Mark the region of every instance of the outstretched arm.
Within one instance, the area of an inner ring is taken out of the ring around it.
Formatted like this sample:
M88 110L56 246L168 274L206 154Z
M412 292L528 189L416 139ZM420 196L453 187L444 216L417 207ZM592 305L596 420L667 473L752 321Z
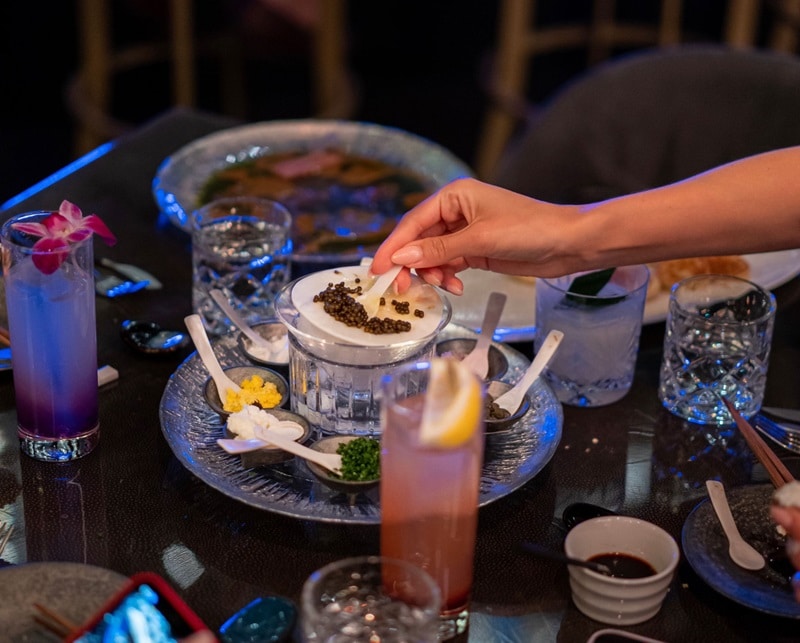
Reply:
M469 267L511 274L549 277L571 272L684 257L768 251L800 247L800 146L751 156L670 185L588 205L554 205L472 179L455 180L407 213L376 253L372 270L379 275L395 262L414 269L427 281L460 295L464 286L455 274ZM401 290L408 284L408 273L397 279Z

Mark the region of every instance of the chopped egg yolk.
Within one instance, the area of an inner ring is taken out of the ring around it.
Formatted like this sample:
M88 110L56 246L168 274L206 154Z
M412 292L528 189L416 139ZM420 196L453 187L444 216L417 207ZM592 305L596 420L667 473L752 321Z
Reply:
M264 409L272 408L281 403L282 396L273 382L265 382L261 376L254 375L240 382L241 393L237 393L229 390L223 405L223 409L227 412L231 413L241 411L244 406L249 405L254 405Z

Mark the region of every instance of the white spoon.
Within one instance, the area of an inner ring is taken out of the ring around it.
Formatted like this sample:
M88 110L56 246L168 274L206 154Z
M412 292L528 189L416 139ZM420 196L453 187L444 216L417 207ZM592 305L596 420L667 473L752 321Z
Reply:
M214 353L201 319L199 315L193 314L185 317L184 321L196 348L197 352L215 383L220 399L223 403L227 396L227 391L231 390L239 394L242 389L225 374Z
M363 292L355 298L364 308L369 318L374 317L377 313L380 306L380 300L389 287L402 269L403 265L395 265L386 272L376 277L369 289Z
M259 433L265 440L254 438L245 440L235 439L218 439L217 443L227 452L231 454L240 454L260 449L266 445L270 444L318 465L333 473L339 474L342 463L342 458L340 454L332 453L323 453L305 446L285 436L269 430L264 430Z
M492 340L504 308L507 296L503 293L497 292L492 292L489 297L479 336L473 350L461 360L471 371L481 379L485 379L489 369L488 355Z
M552 329L545 339L523 377L508 391L494 400L496 404L512 415L517 411L525 394L552 358L559 346L564 336L564 332Z
M269 351L273 350L271 343L250 327L245 320L230 304L224 292L218 289L212 289L210 292L212 298L233 323L255 344Z
M744 540L737 528L728 503L723 485L719 482L714 480L707 480L706 485L712 505L729 542L729 555L736 564L745 569L752 570L762 569L765 565L765 558L748 543Z

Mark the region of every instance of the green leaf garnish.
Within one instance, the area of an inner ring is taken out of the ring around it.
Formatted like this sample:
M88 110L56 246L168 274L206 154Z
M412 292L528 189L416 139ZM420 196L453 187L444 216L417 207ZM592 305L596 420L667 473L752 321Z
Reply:
M574 279L567 290L566 299L574 303L592 306L601 306L616 303L625 298L623 296L604 298L598 298L598 294L602 289L610 280L616 268L610 268L584 274Z

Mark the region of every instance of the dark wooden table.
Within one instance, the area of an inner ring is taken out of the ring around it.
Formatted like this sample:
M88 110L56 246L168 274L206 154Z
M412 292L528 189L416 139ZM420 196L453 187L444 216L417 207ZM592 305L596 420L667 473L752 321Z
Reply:
M186 600L213 628L257 596L276 594L298 600L302 584L313 569L349 555L379 552L378 531L375 526L339 525L293 519L246 506L205 485L184 469L161 434L158 406L167 380L191 349L170 357L154 358L135 353L120 340L119 325L125 319L145 319L179 329L191 309L189 236L161 218L151 195L151 182L161 160L190 140L234 123L212 115L179 110L168 112L89 160L45 181L8 204L3 216L30 209L55 208L65 198L104 218L121 241L112 249L96 243L96 255L139 264L163 280L164 288L114 300L97 298L98 363L114 365L121 379L100 392L102 440L97 450L82 460L60 466L20 457L16 436L12 372L0 373L0 520L10 520L17 527L5 560L17 564L38 561L77 561L127 574L154 569L171 580ZM527 538L559 549L565 533L560 518L564 506L575 501L589 501L655 522L679 540L686 516L705 496L704 480L716 476L730 488L768 480L738 435L724 437L716 430L683 424L660 407L656 393L664 323L645 326L633 389L621 402L599 409L565 408L562 440L552 461L530 483L480 511L470 641L583 641L603 626L583 616L571 603L565 567L521 554L517 544ZM683 560L662 611L654 618L629 630L665 641L703 641L796 640L800 635L798 621L768 616L731 602L711 588ZM766 398L767 405L800 406L800 278L777 288L778 310ZM782 451L789 468L798 473L800 458ZM530 345L515 346L530 355Z

